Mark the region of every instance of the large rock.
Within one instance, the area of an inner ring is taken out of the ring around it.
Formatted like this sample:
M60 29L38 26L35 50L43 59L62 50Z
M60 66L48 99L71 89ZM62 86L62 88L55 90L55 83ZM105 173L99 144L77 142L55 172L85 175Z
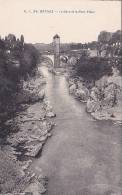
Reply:
M85 91L82 89L77 89L75 93L75 96L80 99L84 101L86 101L87 96L86 95Z
M86 105L87 112L91 112L89 113L95 112L101 109L101 102L92 100L89 99L87 102L87 107Z
M99 82L97 82L95 87L92 88L89 100L87 102L87 112L90 112L95 118L101 120L106 119L113 119L111 120L119 119L119 120L121 119L120 114L121 116L120 108L119 110L120 103L122 99L120 93L121 95L121 90L120 86L113 82L106 82L105 76L104 79L99 80Z
M29 151L27 152L26 153L26 154L24 155L32 157L36 157L42 149L42 145L44 144L40 143L39 144L33 145L31 145L25 148Z
M26 191L24 192L28 194L24 194L25 195L40 195L45 193L46 191L46 189L44 183L45 183L42 179L40 183L36 178L33 182L31 182L25 190ZM31 194L27 193L30 192ZM16 195L18 195L17 193Z
M104 90L104 102L103 102L105 106L107 105L112 107L116 105L119 99L121 91L119 86L114 83L110 83Z
M95 101L98 101L100 96L100 92L98 88L97 87L93 87L90 94L90 98Z
M75 96L81 100L85 102L88 100L89 96L89 91L86 87L81 84L79 86L78 84L78 89L76 89Z
M46 107L46 111L48 112L52 112L53 109L51 105L49 103Z
M69 87L73 85L74 84L74 80L73 79L69 79L68 81Z
M74 84L69 87L69 92L70 94L74 94L76 91L76 84Z
M46 116L50 118L56 117L56 114L50 111L46 113Z
M84 86L82 82L78 81L77 84L78 88L81 89L84 87Z

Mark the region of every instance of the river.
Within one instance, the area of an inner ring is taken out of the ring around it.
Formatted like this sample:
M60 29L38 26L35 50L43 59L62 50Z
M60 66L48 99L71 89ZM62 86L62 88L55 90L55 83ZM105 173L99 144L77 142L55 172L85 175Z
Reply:
M121 127L112 123L111 121L97 121L92 118L85 110L85 105L75 99L70 95L69 95L67 83L65 76L61 75L54 75L48 72L47 67L40 67L40 71L42 71L45 77L47 82L46 87L46 95L48 99L51 103L56 114L54 121L56 125L52 132L53 136L48 140L43 149L42 156L34 162L34 167L37 169L42 168L43 173L49 178L46 195L108 195L113 194L120 195L120 164L121 142Z

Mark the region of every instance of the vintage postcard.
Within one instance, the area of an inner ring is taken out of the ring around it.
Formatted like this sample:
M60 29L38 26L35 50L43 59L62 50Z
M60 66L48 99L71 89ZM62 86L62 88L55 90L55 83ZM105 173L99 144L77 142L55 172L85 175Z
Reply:
M121 175L122 153L122 50L121 39L122 41L121 18L121 1L117 0L102 0L30 0L0 0L0 195L39 195L43 194L48 195L122 195L122 179Z

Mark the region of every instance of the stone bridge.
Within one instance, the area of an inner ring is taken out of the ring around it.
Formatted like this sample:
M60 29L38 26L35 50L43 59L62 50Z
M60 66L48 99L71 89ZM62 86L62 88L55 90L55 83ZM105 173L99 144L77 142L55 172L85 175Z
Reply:
M40 59L41 63L43 63L45 65L50 66L54 66L52 67L57 68L62 67L64 61L65 66L66 65L68 65L67 61L72 61L68 63L70 64L74 64L77 59L81 56L82 51L80 50L73 50L62 52L60 48L60 37L57 35L56 34L53 38L53 42L52 45L53 49L53 53L49 52L51 51L46 51L42 53L40 53Z
M56 66L55 63L55 59L54 61L55 56L51 54L46 55L48 54L41 54L40 56L40 60L43 65L47 66L51 66L55 68L57 67L61 67L64 65L62 65L64 61L65 66L66 64L68 65L67 61L71 64L69 65L75 64L77 59L82 55L76 54L71 54L73 53L67 54L68 53L63 53L61 54L60 55L60 66Z
M42 54L41 53L40 60L44 65L50 66L54 66L54 55L50 55Z
M55 68L61 67L60 66L60 39L59 35L56 34L53 38L52 46L53 48L53 55L50 55L46 54L48 55L41 54L40 59L41 62L46 64L47 65L51 65Z

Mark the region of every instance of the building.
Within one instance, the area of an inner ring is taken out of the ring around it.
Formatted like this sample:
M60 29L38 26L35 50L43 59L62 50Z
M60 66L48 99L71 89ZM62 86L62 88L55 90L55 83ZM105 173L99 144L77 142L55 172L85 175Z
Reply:
M99 53L97 49L92 50L90 49L89 48L88 53L89 57L95 57L99 56Z
M56 34L53 38L53 42L54 54L54 67L60 67L60 39L59 35Z

